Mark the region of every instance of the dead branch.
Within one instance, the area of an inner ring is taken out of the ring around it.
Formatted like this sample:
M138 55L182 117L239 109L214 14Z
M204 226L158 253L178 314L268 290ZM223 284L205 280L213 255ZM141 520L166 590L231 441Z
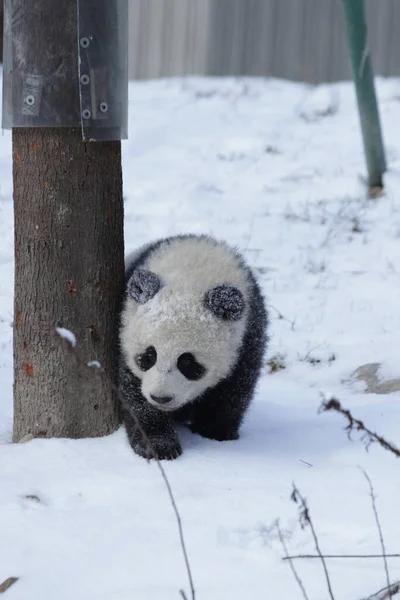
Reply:
M311 530L317 552L323 566L324 571L328 589L331 600L335 600L332 590L328 571L324 557L321 551L315 529L312 521L310 515L309 509L305 499L303 497L295 485L293 485L293 490L291 498L295 503L299 505L299 509L300 525L303 528L309 526Z
M384 556L387 558L400 558L400 554L322 554L323 558L363 558L361 559L368 558L383 558ZM292 556L283 556L281 560L296 560L300 558L321 558L319 554L297 554Z
M278 533L279 538L284 550L286 555L284 560L288 560L292 571L295 578L300 588L302 593L305 600L309 600L306 591L302 582L295 568L291 558L288 553L287 547L281 530L277 520L276 526Z
M294 331L295 331L295 320L292 320L284 316L274 305L270 304L269 303L269 307L276 311L278 320L282 320L287 321L291 326L291 330Z
M8 578L0 584L0 593L3 593L7 591L13 584L17 582L19 578L17 577L10 577Z
M369 485L372 504L373 510L378 531L382 550L384 566L387 584L388 596L390 600L392 597L390 579L387 561L386 555L386 551L384 541L376 504L374 490L371 480L367 473L362 468L362 471Z
M362 421L354 418L349 410L342 408L340 401L335 398L331 398L330 400L322 402L319 412L332 411L332 410L338 412L347 418L348 423L344 430L347 431L349 439L351 439L351 434L354 430L364 432L360 440L365 444L367 451L372 443L378 443L385 449L389 451L397 457L400 457L400 449L399 449L391 443L387 441L381 436L367 428Z
M347 554L323 554L324 559L379 559L384 557L389 558L400 558L400 554L363 554L359 555ZM298 555L291 555L283 557L282 558L283 561L289 560L306 559L320 559L321 557L317 554L302 554Z
M399 581L394 583L388 588L387 586L378 592L372 595L365 599L363 600L387 600L387 598L392 597L400 592L400 583Z
M191 567L185 542L181 517L177 507L174 495L164 468L161 463L152 445L135 414L130 413L135 422L136 427L142 436L156 463L166 487L169 498L174 512L179 534L181 548L183 555L191 592L191 600L195 600L195 590ZM94 381L94 377L99 377L104 374L104 370L99 363L87 362L81 355L77 348L67 339L63 337L58 337L59 342L63 344L63 346L75 364L78 376L86 378L89 382ZM120 392L116 384L107 377L107 384L109 385L110 391L114 391L122 405L122 400ZM185 591L181 590L181 596L186 600ZM148 463L151 460L147 459Z

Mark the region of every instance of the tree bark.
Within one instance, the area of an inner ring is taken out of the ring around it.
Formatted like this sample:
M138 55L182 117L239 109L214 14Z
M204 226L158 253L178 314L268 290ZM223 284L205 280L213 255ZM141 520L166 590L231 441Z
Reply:
M115 382L117 345L117 310L124 277L123 209L121 155L121 142L83 143L80 129L64 128L24 128L13 130L13 170L14 192L15 252L14 347L14 423L13 440L18 441L29 433L36 437L90 437L108 434L118 426L119 418L116 398L109 385L109 379ZM77 339L77 347L86 361L97 360L105 370L93 386L77 375L76 366L55 331L56 326L72 330Z

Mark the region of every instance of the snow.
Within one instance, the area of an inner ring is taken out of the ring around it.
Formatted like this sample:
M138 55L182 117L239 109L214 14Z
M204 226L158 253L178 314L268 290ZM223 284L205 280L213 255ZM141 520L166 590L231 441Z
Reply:
M101 368L101 366L100 362L96 361L97 360L92 360L87 363L89 367L95 367L99 369Z
M64 339L68 340L73 347L77 346L76 345L76 336L69 330L65 328L60 327L56 327L56 330L59 335Z
M387 553L399 553L400 525L398 514L400 483L396 458L375 444L367 453L356 434L352 443L343 430L346 421L335 413L317 413L323 395L332 394L371 428L399 445L400 393L380 396L363 393L363 386L348 383L352 372L363 363L381 362L383 373L399 377L400 318L399 301L400 265L400 81L379 79L377 88L389 169L385 177L385 195L369 201L364 190L365 164L352 84L314 87L275 80L194 78L130 84L130 138L123 146L127 253L155 238L181 232L212 233L239 247L256 271L268 300L271 317L269 359L281 365L273 374L267 366L239 441L218 443L179 430L184 452L181 458L164 465L180 512L198 600L302 597L284 556L273 522L279 517L290 553L315 553L309 528L300 529L297 506L290 500L293 481L307 499L322 550L327 553L378 554L381 550L367 483L359 467L365 468L373 483ZM132 454L122 429L105 438L85 440L43 439L11 445L12 395L13 230L10 132L4 132L0 145L0 583L11 575L20 579L6 592L7 600L178 599L180 589L189 589L173 511L157 466ZM382 559L331 559L327 561L336 600L357 600L376 592L387 584ZM297 560L295 565L311 599L329 597L321 565L317 560ZM388 558L391 580L400 579L400 560Z

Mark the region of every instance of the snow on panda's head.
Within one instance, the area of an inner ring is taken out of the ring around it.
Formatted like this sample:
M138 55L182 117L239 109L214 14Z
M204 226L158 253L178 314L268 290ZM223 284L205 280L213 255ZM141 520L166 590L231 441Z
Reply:
M142 393L149 403L164 411L175 410L198 397L207 389L214 386L229 374L236 361L246 325L248 292L245 271L239 266L237 257L224 246L210 244L209 240L182 240L155 253L146 264L133 272L127 286L127 297L122 316L121 342L127 364L134 374L141 379Z

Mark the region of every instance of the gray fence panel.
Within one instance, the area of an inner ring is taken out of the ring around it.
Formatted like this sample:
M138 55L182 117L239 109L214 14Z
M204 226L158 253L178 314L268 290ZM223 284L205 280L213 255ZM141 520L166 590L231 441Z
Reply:
M208 37L210 32L210 0L130 0L130 76L134 79L145 79L192 74L206 74L208 69L207 60Z
M130 0L130 76L137 79L187 75L250 75L271 76L311 82L337 81L350 78L350 67L345 38L341 0ZM376 74L396 76L400 74L400 0L366 0L369 42Z

